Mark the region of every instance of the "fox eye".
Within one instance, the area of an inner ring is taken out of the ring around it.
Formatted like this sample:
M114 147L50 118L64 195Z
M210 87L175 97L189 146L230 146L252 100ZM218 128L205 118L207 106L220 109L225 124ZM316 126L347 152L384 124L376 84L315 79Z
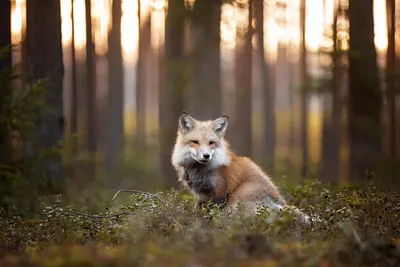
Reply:
M215 143L215 141L211 141L210 140L209 145L214 145Z
M199 141L195 140L190 141L193 142L195 144L199 144Z

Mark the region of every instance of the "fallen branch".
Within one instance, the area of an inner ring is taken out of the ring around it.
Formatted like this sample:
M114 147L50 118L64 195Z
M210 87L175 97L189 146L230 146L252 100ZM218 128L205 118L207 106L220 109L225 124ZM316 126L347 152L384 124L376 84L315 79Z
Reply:
M161 203L165 204L166 203L157 196L154 194L150 194L152 193L137 190L133 190L123 189L124 190L119 190L114 196L112 199L113 200L116 198L119 193L124 192L128 192L138 194L144 194L148 196L150 198L154 198L161 202Z
M113 214L107 215L92 215L79 212L73 211L71 211L68 213L80 216L88 217L93 218L100 219L104 219L108 218L117 217L121 215L132 215L136 213L130 212L121 212Z
M132 215L136 213L130 212L121 212L113 214L107 215L92 215L84 213L74 211L70 211L69 213L75 215L99 219L103 219L121 216L122 215ZM112 199L113 200L116 198L119 193L124 192L128 192L138 194L145 194L146 196L139 204L139 205L144 201L151 198L155 198L156 199L162 203L165 204L165 202L159 198L159 197L154 194L148 192L136 190L132 190L124 189L123 190L119 190L114 196Z

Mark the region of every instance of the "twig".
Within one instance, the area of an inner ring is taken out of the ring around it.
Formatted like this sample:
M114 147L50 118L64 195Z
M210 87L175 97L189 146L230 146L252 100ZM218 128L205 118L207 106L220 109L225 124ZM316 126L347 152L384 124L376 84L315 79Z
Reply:
M107 215L92 215L78 212L74 211L70 211L69 213L76 215L87 217L99 219L104 219L108 218L117 217L121 215L132 215L136 213L131 212L121 212L113 214Z
M353 229L352 234L358 246L361 247L362 245L362 244L361 240L357 232L356 231L355 229L354 231Z
M159 198L159 197L154 194L150 194L152 193L136 190L119 190L114 196L112 199L113 200L116 198L119 193L123 192L127 192L139 194L144 194L150 197L150 198L154 198L161 202L161 203L165 204L165 202Z
M172 216L173 221L177 224L180 229L182 233L184 233L184 229L182 225L173 217Z
M136 213L130 212L121 212L113 214L107 215L92 215L74 211L70 211L69 213L75 215L93 218L100 219L104 219L108 218L117 217L121 215L131 215ZM119 193L124 192L129 192L139 194L145 194L146 196L139 204L139 205L144 201L150 198L154 198L161 202L161 203L165 204L165 202L159 198L159 197L154 194L147 192L136 190L128 190L122 189L124 190L119 190L114 196L112 199L113 200L116 198Z

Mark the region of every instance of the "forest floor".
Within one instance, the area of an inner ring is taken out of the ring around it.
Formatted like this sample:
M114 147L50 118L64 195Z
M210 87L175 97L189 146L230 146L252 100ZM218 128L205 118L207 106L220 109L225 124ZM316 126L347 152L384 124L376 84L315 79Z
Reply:
M70 206L63 202L60 196L49 200L43 200L41 211L35 219L23 219L8 212L2 211L0 225L0 266L149 266L326 266L400 266L400 193L382 192L371 186L365 189L349 188L338 190L329 189L314 181L309 181L299 186L282 189L289 202L299 207L308 214L319 216L323 221L308 227L295 224L289 214L279 216L264 209L251 218L230 218L214 209L209 212L193 212L193 199L187 193L174 191L160 192L155 195L142 193L129 194L125 192L116 196L112 206L98 217L90 216L87 208ZM113 216L117 213L124 213L118 216Z

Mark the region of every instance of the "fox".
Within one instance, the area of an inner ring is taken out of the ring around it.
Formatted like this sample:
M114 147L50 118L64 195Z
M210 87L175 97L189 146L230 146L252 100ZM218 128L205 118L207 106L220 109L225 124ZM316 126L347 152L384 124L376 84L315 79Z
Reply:
M195 119L184 110L179 114L177 135L171 158L171 162L176 172L178 182L190 191L196 198L195 208L199 208L206 203L218 204L225 212L231 213L237 210L239 203L243 204L246 209L254 210L257 205L263 204L275 211L281 211L285 209L292 211L296 218L307 225L310 225L310 218L294 206L289 206L272 180L255 162L248 157L237 155L231 148L225 137L230 117L224 115L216 119L203 121Z

